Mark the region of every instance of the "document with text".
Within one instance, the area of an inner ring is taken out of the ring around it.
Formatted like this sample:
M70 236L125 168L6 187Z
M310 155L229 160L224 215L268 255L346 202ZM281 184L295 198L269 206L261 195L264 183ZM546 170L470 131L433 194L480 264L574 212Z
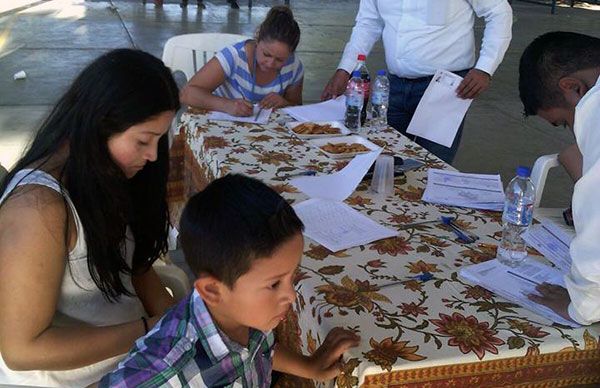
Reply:
M311 239L322 245L331 251L335 252L361 245L367 244L374 241L398 235L398 231L384 227L373 220L363 215L345 203L320 199L310 199L292 206L304 224L305 228L304 234Z

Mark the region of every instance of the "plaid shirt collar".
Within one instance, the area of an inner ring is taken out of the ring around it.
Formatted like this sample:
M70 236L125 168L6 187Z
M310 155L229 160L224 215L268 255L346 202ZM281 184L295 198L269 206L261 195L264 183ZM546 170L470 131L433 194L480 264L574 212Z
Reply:
M207 344L205 350L213 363L219 363L232 352L241 353L245 350L254 355L261 350L261 346L268 338L271 332L265 333L255 329L250 328L248 346L246 348L228 338L229 337L216 326L204 302L195 289L190 297L190 322L195 331L194 335L189 340L200 340L203 344Z
M199 294L195 291L170 310L164 316L146 336L139 339L128 355L119 365L117 369L104 377L98 385L102 388L111 386L119 388L169 386L187 387L192 386L221 387L270 387L274 338L272 332L265 333L251 329L247 349L231 340L218 329Z
M195 330L188 331L188 338L193 342L199 342L213 365L218 365L221 370L226 372L218 382L214 380L214 384L232 384L243 375L247 386L256 386L257 384L269 386L270 382L270 371L266 377L264 371L252 370L250 366L256 366L256 357L266 357L269 361L269 369L271 365L272 351L274 342L272 332L264 333L255 329L250 328L248 346L244 347L231 339L216 326L204 302L195 289L189 299L190 326ZM264 364L263 360L257 364Z

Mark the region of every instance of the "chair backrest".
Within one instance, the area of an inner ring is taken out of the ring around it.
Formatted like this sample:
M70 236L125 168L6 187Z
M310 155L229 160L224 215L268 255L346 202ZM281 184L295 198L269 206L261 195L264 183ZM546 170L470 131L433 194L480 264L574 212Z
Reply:
M156 260L152 267L159 277L162 283L171 293L176 301L179 301L189 293L191 289L191 284L185 272L180 268L173 264L166 264L160 260Z
M539 206L544 188L548 172L550 168L557 167L559 164L558 158L558 154L551 154L549 155L544 155L539 157L534 164L531 174L531 179L534 185L536 192L535 209Z
M188 80L218 52L225 47L250 38L246 36L237 34L215 33L195 33L175 36L169 39L166 43L163 52L162 61L174 72L178 70L183 72L186 76Z
M7 171L1 164L0 167L0 183L4 177L7 173ZM1 192L0 194L1 196Z

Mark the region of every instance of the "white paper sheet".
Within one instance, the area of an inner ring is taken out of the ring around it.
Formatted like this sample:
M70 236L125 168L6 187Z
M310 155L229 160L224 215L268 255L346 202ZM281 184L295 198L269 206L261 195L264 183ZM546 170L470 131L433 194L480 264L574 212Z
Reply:
M338 201L342 201L349 197L361 181L382 150L380 150L364 154L355 156L343 169L329 175L309 176L294 178L289 183L294 186L312 198L318 198Z
M473 174L442 170L438 169L429 169L426 189L422 197L423 201L439 204L491 210L502 210L505 198L502 183L499 175L479 174Z
M531 226L522 236L525 242L537 250L562 271L565 272L569 271L572 263L569 250L571 239L563 240L544 224L543 223Z
M549 308L527 299L527 294L538 294L535 289L537 285L545 282L565 286L562 273L554 268L543 264L529 257L520 266L513 268L503 265L496 259L459 269L459 275L467 281L481 286L533 312L554 322L571 327L580 327L576 323L563 318Z
M447 147L451 146L457 133L459 127L473 99L462 99L457 96L456 90L463 78L451 72L443 70L438 70L431 81L419 103L411 121L407 129L407 133L416 135Z
M345 112L345 96L342 95L335 99L328 100L320 103L296 106L283 108L282 111L288 114L298 121L306 122L309 121L333 121L344 120Z
M381 239L396 236L398 232L383 226L363 215L346 204L334 201L319 199L310 199L293 206L297 214L304 224L305 229L303 234L334 252L369 243Z
M244 117L233 116L223 112L212 112L208 115L208 119L212 120L225 121L229 121L249 123L260 124L267 124L269 119L272 109L264 109L260 110L260 106L254 104L252 116ZM255 118L259 111L261 111L256 120Z

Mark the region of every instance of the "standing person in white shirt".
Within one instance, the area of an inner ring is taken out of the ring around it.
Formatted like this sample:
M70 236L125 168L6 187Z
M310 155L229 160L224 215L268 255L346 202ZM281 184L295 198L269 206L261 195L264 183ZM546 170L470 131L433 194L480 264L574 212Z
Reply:
M326 99L343 94L351 72L355 66L357 54L368 54L377 40L382 36L385 52L386 61L390 76L390 93L388 121L395 129L405 134L417 106L432 77L438 69L449 70L465 78L456 91L459 97L471 99L477 97L489 87L491 77L501 62L511 40L512 10L506 0L361 0L355 24L350 40L347 44L337 70L324 89L321 98ZM418 143L445 161L451 163L458 147L462 131L462 124L451 148L420 138L415 139ZM476 62L474 30L475 16L485 18L485 29L479 58Z
M544 284L536 288L540 295L529 295L531 300L549 307L562 316L584 325L600 321L600 201L596 198L600 184L600 39L572 32L551 32L538 37L526 48L520 60L519 75L519 89L526 116L537 115L554 125L568 127L572 129L583 158L582 176L575 185L572 201L573 217L576 233L570 247L572 262L570 273L565 276L566 289L557 285Z

